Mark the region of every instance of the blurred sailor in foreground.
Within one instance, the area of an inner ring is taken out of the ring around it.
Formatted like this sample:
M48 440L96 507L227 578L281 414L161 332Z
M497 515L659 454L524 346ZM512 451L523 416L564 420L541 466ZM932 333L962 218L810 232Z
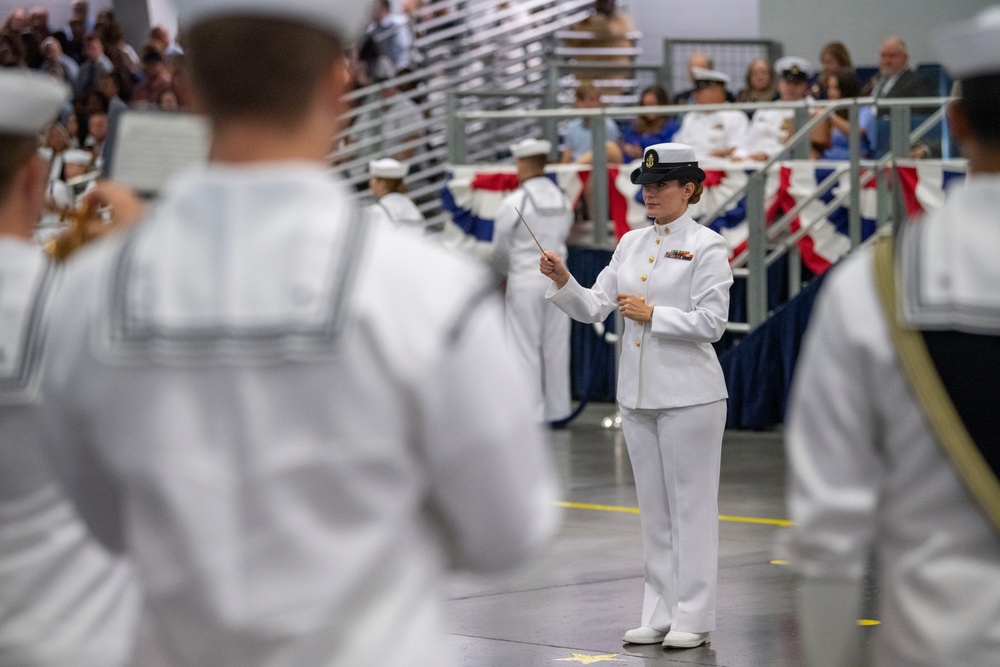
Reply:
M948 107L949 127L970 163L967 182L951 191L941 211L903 226L895 239L885 238L873 253L858 253L836 269L824 286L805 341L791 402L787 444L791 465L789 508L795 525L789 537L791 562L804 580L800 590L800 614L807 665L849 665L857 643L851 640L860 607L859 589L872 545L878 558L879 626L872 645L875 665L991 666L1000 664L1000 468L1000 412L995 407L1000 384L1000 266L995 259L1000 243L1000 54L1000 5L974 19L938 32L934 41L942 62L962 84L961 100Z
M56 436L53 459L84 516L104 541L130 553L148 597L134 665L249 667L447 665L446 634L438 586L441 569L449 564L489 573L517 565L547 541L557 527L556 490L542 432L530 418L523 383L504 350L501 306L485 268L382 225L365 224L344 184L328 175L327 158L348 78L341 45L365 12L365 3L342 0L180 0L178 7L190 72L212 126L210 164L179 175L135 232L75 257L53 302L53 357L44 383L46 419Z
M112 667L125 664L131 649L140 598L130 568L93 539L59 487L44 458L44 441L33 405L38 402L43 339L42 315L56 272L32 237L44 206L48 168L37 152L39 133L56 114L70 91L50 77L16 70L0 71L0 666L7 667Z
M533 388L531 398L537 421L553 422L566 418L570 412L570 318L544 297L550 281L537 270L541 252L538 246L556 253L564 261L567 255L566 240L573 222L572 206L558 186L543 173L552 145L546 140L526 139L511 147L520 186L505 198L499 207L494 226L494 266L500 276L506 276L506 333L509 347L532 378Z

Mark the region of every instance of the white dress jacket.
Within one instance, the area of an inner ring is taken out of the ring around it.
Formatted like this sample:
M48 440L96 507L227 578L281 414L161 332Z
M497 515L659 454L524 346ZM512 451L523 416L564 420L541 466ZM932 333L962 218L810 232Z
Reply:
M729 290L733 281L725 240L713 231L700 225L687 213L672 223L630 231L620 240L609 265L599 275L593 288L588 290L572 278L562 289L550 286L547 297L576 320L586 322L601 321L617 307L617 294L622 293L643 297L646 304L654 308L652 321L642 324L625 318L618 372L617 400L624 407L636 409L659 409L704 404L728 397L722 370L712 345L724 332L728 318Z

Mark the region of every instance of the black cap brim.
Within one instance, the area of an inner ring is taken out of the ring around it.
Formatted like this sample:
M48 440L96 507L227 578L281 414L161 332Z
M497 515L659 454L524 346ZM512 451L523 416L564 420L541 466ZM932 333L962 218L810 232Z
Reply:
M673 180L681 180L704 181L706 177L705 171L695 166L682 166L663 172L647 170L644 171L641 167L632 171L630 177L631 183L641 185L665 182Z

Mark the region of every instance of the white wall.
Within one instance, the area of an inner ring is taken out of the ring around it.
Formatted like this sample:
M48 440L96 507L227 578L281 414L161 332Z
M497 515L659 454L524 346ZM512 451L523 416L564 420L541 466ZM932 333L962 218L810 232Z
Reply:
M643 50L640 64L659 64L663 63L662 44L665 38L701 39L706 38L735 39L759 39L759 0L706 0L696 3L686 0L630 0L619 4L626 6L634 22L643 35L640 45Z
M887 36L898 35L908 43L912 64L936 61L929 39L930 32L937 26L972 16L985 7L995 4L994 0L843 0L759 0L761 8L761 36L784 41L786 54L800 55L815 61L823 44L836 40L842 41L848 48L856 65L877 65L881 41Z

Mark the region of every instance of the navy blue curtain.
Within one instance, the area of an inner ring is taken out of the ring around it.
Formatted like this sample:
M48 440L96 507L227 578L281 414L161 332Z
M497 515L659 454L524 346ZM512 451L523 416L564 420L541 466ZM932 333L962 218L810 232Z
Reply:
M571 388L574 399L584 399L588 384L592 382L589 401L613 402L615 398L615 371L616 363L614 347L605 342L596 334L592 325L573 321L571 329ZM592 287L599 273L611 262L612 251L570 245L568 249L567 267L579 283L585 287ZM614 332L614 313L603 322L607 330Z

